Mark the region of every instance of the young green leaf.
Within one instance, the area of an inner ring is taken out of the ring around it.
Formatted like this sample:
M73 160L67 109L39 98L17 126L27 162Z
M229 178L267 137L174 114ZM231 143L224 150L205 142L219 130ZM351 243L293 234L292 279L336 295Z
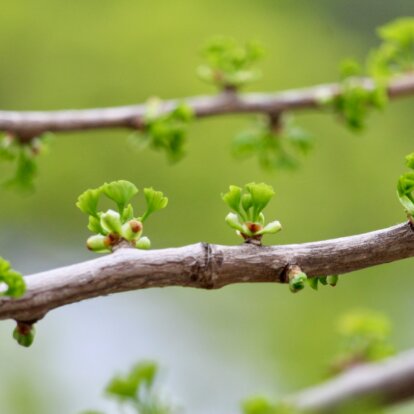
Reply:
M164 196L164 194L160 191L156 191L152 188L145 188L144 193L147 205L147 208L141 219L142 223L153 213L164 208L168 205L168 198Z
M76 205L82 212L89 215L93 217L97 217L98 215L97 207L100 196L102 193L102 187L94 189L89 189L82 193L78 198Z
M138 192L137 187L132 183L128 181L124 180L120 180L109 183L105 183L102 187L103 192L108 198L112 200L117 204L119 213L123 214L125 208L130 201Z

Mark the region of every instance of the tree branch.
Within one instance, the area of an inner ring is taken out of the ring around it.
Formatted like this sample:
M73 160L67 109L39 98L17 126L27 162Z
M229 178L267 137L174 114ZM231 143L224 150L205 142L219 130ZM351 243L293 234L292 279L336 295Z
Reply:
M8 132L17 136L22 139L29 139L47 132L77 131L94 129L115 128L121 128L142 129L144 124L143 118L146 110L146 104L108 108L76 110L46 111L0 111L0 130ZM224 92L216 96L203 96L188 98L167 100L162 103L162 111L169 112L180 102L185 102L193 109L195 116L199 118L232 113L261 113L272 114L284 111L314 108L321 107L321 98L327 98L336 96L342 92L339 84L326 84L313 87L274 93L257 93L237 94L233 92ZM414 74L396 78L390 82L388 90L390 98L397 98L414 94ZM361 80L362 85L368 89L373 89L373 81L367 78Z
M23 321L32 321L42 318L48 311L61 306L87 299L119 292L154 287L178 286L213 289L236 283L268 282L275 283L287 283L286 270L293 265L297 265L309 276L320 276L345 273L414 256L414 233L410 224L404 223L393 227L359 235L317 242L275 246L258 246L247 244L236 246L225 246L202 243L176 248L144 251L130 248L122 248L111 254L97 259L24 277L28 286L26 294L21 299L0 298L0 319L13 319Z
M358 402L372 402L382 405L398 403L414 397L414 349L379 363L363 365L352 369L337 377L320 385L307 389L292 396L288 401L300 410L304 412L335 414L341 412L344 406Z

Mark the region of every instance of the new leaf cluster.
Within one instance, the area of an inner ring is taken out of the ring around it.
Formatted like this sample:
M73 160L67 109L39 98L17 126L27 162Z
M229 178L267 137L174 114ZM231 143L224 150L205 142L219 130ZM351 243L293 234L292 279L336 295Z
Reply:
M32 191L34 188L34 182L37 175L37 164L36 160L38 156L46 152L48 148L49 136L45 135L41 137L33 138L26 142L22 142L18 139L8 134L4 134L0 139L0 160L6 162L10 162L15 164L15 169L14 176L2 183L6 187L16 188L25 191Z
M253 157L257 158L261 167L266 170L295 169L299 164L298 158L309 153L313 145L313 136L308 132L294 123L293 118L288 119L285 123L282 119L280 128L273 128L268 119L259 118L258 122L251 128L240 133L233 139L233 153L236 158L245 159Z
M145 361L135 365L127 374L115 376L109 383L106 388L105 392L108 397L117 401L122 409L130 408L138 414L166 414L172 412L171 408L163 402L156 392L154 386L158 371L158 366L153 362L149 361ZM96 411L87 411L82 414L103 414Z
M148 101L144 121L142 132L133 135L133 143L140 147L148 146L158 151L163 151L171 162L175 162L179 160L184 156L186 139L187 127L189 123L193 118L193 111L187 104L183 103L178 104L175 108L170 111L164 111L162 101L157 98L152 98Z
M144 194L147 206L145 211L141 216L135 217L133 207L130 201L139 191L135 185L130 182L123 180L106 183L95 189L88 189L79 197L76 205L83 212L89 215L89 221L88 228L91 232L96 233L87 240L87 247L91 250L98 253L107 253L112 251L114 247L122 242L126 242L132 247L140 249L150 249L150 240L146 237L142 237L143 229L143 224L151 214L166 207L168 203L168 199L160 191L156 191L152 188L144 188ZM116 210L98 211L98 202L102 196L105 196L116 204Z
M367 118L372 109L383 109L388 101L387 87L390 80L394 77L412 72L414 68L414 18L401 18L387 24L378 29L378 34L382 41L381 45L369 54L364 68L353 60L344 61L341 67L342 88L339 95L332 99L328 99L327 103L341 116L351 130L360 131L365 128ZM369 88L363 86L362 77L366 74L371 77L372 84Z
M243 238L246 242L260 244L264 234L274 234L280 231L282 227L279 221L273 221L267 224L265 222L265 218L263 211L275 194L272 187L264 183L257 184L255 183L248 183L242 188L234 185L230 186L228 192L222 195L223 201L236 213L230 213L226 216L225 221L231 228L235 229L237 234Z
M215 37L208 41L203 49L202 54L206 63L198 67L197 74L204 81L216 85L219 89L234 90L254 81L261 77L261 71L254 66L264 55L264 49L260 43L253 41L248 42L243 45L238 43L235 39L227 37Z

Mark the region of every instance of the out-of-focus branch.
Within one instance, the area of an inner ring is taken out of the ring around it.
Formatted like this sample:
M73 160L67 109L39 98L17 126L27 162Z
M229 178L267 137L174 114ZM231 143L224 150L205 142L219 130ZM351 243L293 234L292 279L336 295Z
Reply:
M386 405L398 403L414 397L414 350L410 350L382 362L364 365L354 368L335 378L320 385L307 389L292 396L288 401L296 407L306 413L331 414L340 413L344 407L360 402L373 402L380 405Z
M404 223L390 228L348 237L309 243L274 246L258 246L250 244L244 244L240 246L225 246L202 243L176 248L144 251L130 248L122 248L111 254L94 260L25 277L27 288L26 295L19 299L0 298L0 319L13 319L23 321L32 321L42 318L48 311L61 306L87 299L119 292L154 287L178 286L213 289L236 283L268 282L273 283L288 283L286 270L296 264L310 277L345 273L414 256L414 233L409 223Z
M144 122L143 118L146 110L145 104L127 106L95 109L49 111L0 111L0 130L9 132L23 139L29 139L47 132L79 131L84 130L110 128L124 128L141 129ZM192 109L197 118L234 113L258 113L273 114L278 112L316 108L321 106L321 98L327 98L336 96L342 92L339 84L326 84L313 87L274 93L254 93L238 94L230 91L222 93L216 96L203 96L188 98L167 100L162 103L162 111L169 112L182 101L188 104ZM396 78L390 82L388 90L391 99L414 94L414 74ZM368 79L361 79L361 84L368 89L373 88L373 81Z

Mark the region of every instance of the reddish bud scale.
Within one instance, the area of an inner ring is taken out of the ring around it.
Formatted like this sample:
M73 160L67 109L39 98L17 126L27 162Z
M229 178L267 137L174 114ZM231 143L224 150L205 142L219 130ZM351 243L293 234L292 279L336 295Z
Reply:
M263 229L263 228L264 227L257 223L247 222L249 223L246 223L247 228L254 234L255 233Z
M138 232L142 231L143 227L142 223L136 220L132 220L128 222L131 229L134 233L140 233Z

